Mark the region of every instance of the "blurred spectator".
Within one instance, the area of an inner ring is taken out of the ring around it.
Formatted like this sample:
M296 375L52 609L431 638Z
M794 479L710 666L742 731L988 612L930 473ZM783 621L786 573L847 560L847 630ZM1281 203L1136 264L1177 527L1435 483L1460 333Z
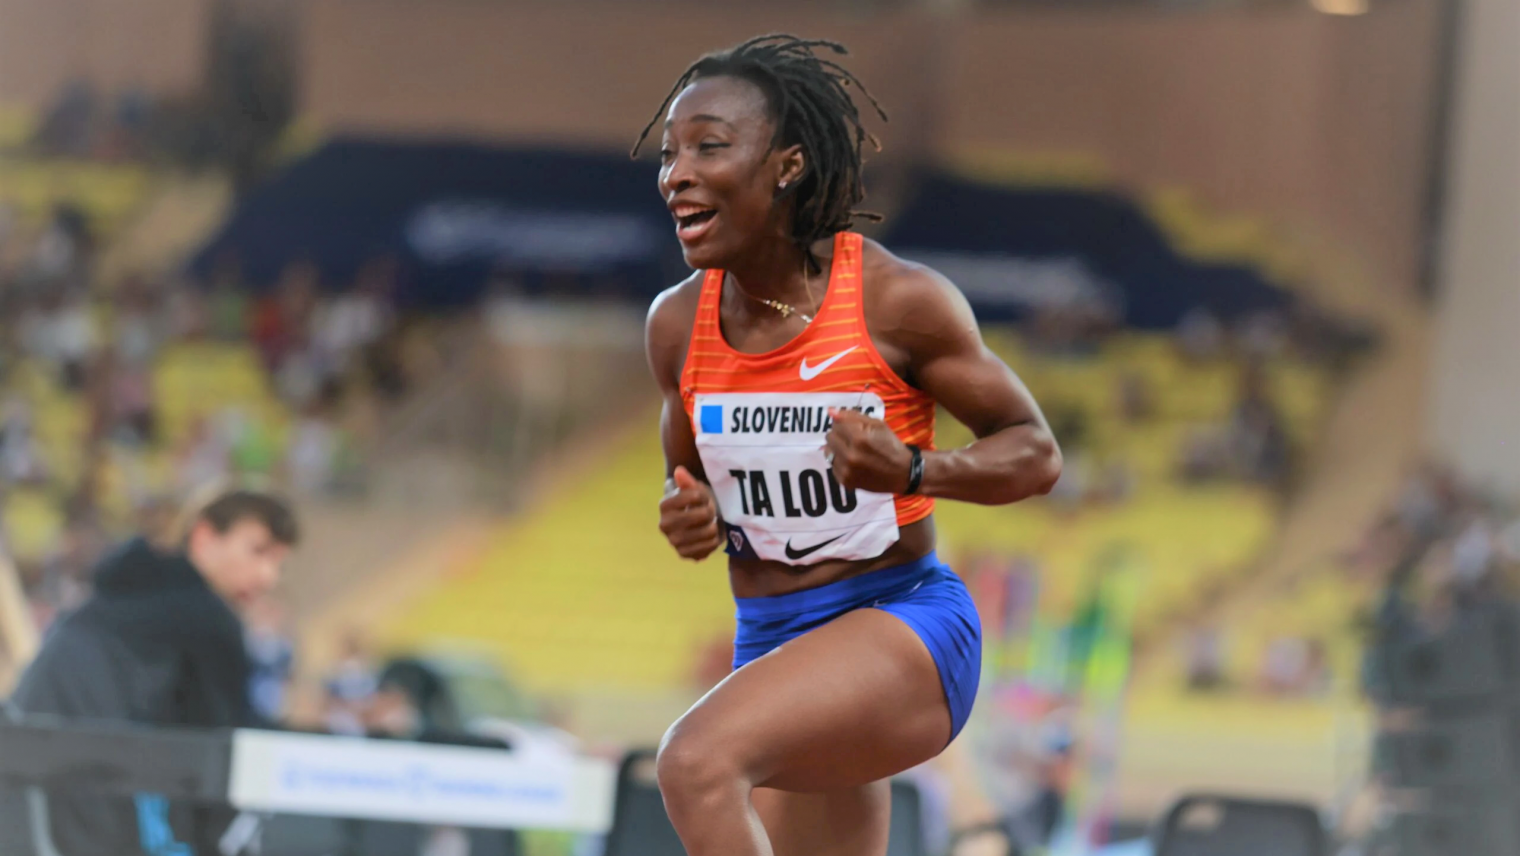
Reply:
M292 491L299 495L318 495L332 488L339 449L339 434L319 405L313 405L302 415L291 429L287 446L285 463L286 477Z
M397 660L387 665L378 678L364 711L363 720L368 736L487 748L511 748L507 742L497 737L467 733L454 712L447 687L437 675L416 660ZM471 844L468 834L456 827L435 826L428 828L419 848L419 856L468 856Z
M123 281L116 289L111 331L117 358L120 365L135 368L146 368L151 364L168 334L162 315L157 311L155 290L143 278L135 276Z
M175 339L185 341L194 341L206 337L210 330L210 315L205 296L197 289L183 283L176 283L169 289L166 299L165 314L171 336Z
M371 700L377 689L377 678L363 638L357 631L351 631L342 639L340 660L325 680L326 702L325 723L329 732L336 734L360 735L368 730L365 721Z
M273 428L260 419L253 418L239 408L233 408L223 412L223 421L231 441L231 456L233 471L239 477L266 478L273 477L278 471L283 458L283 450Z
M1219 689L1226 684L1224 639L1218 628L1210 626L1201 626L1193 629L1186 638L1186 651L1187 685L1190 690L1200 691Z
M181 493L188 493L202 485L224 481L231 472L231 451L225 435L214 422L204 417L194 421L175 455L177 487Z
M265 596L247 610L245 635L250 663L250 700L257 715L266 723L280 723L284 718L287 691L293 676L295 649L288 633L283 607L273 596Z
M1176 336L1179 349L1185 358L1194 362L1203 362L1215 359L1222 355L1225 342L1225 331L1219 319L1209 310L1203 307L1195 307L1184 314L1178 324Z
M364 356L367 372L374 389L387 401L394 403L406 393L409 383L408 355L406 351L407 341L404 328L397 326L391 326L365 350ZM436 358L429 361L436 362Z
M1195 427L1186 434L1181 452L1180 474L1183 481L1193 483L1207 481L1222 477L1229 469L1230 448L1223 432L1216 427Z
M90 83L76 80L66 84L42 121L37 133L37 142L44 152L56 155L87 156L91 153L97 97Z
M1294 694L1302 682L1309 666L1309 652L1307 640L1296 637L1280 637L1269 642L1261 667L1261 685L1266 692L1276 695Z
M105 129L102 156L114 161L140 158L146 153L144 149L150 133L153 109L152 100L145 89L133 86L123 91L116 96L112 109L109 126Z
M156 439L155 405L152 388L152 367L164 335L157 316L149 309L149 299L138 283L130 280L119 289L111 330L114 340L108 363L108 420L117 429L111 432L118 440L137 445L148 445Z
M29 355L52 370L66 390L76 392L83 391L86 365L97 344L97 330L88 304L80 294L68 295L61 289L52 289L20 320L22 343Z
M1300 685L1300 692L1305 695L1314 696L1322 696L1329 691L1332 677L1327 646L1323 640L1318 638L1308 639L1307 660Z
M1285 421L1267 393L1266 377L1259 364L1253 364L1244 374L1240 396L1231 415L1228 427L1228 443L1234 469L1240 477L1270 485L1281 485L1288 476L1289 452Z
M33 428L33 417L31 407L22 399L10 396L0 406L0 477L11 484L32 484L42 481L46 476L46 470L36 440Z
M1029 819L1041 844L1050 844L1066 815L1066 802L1077 771L1075 761L1075 743L1070 733L1063 729L1047 738L1044 753L1037 766L1038 793L1029 811Z
M318 274L314 266L306 262L299 262L286 267L272 293L261 298L255 311L251 331L254 342L271 374L277 374L286 357L307 343L309 337L310 317L316 296Z
M1136 423L1150 420L1154 415L1156 406L1152 389L1144 376L1134 371L1125 371L1119 377L1117 390L1118 410L1123 420L1130 423Z
M409 669L391 665L375 681L373 692L366 698L362 711L362 719L366 732L373 735L416 740L431 727L424 710L444 691L434 676L422 670Z
M1252 362L1265 362L1279 359L1286 352L1287 338L1287 321L1279 311L1259 311L1247 315L1239 322L1236 337L1241 355Z
M179 524L180 510L172 499L161 494L154 494L145 497L137 509L135 527L151 543L165 550L172 549L177 535L176 529Z
M485 319L486 327L500 344L509 345L513 342L515 322L526 300L521 282L507 271L494 271L487 280L482 306L482 313Z
M57 615L74 611L87 600L92 590L90 575L91 568L104 549L108 540L88 519L75 519L66 524L58 546L43 559L33 595L44 608L38 615L40 628L48 628Z
M250 333L250 300L234 271L221 270L208 289L207 306L209 318L209 332L218 341L243 342Z
M1454 504L1456 498L1448 480L1444 478L1431 467L1426 467L1409 475L1395 503L1396 520L1407 532L1422 535L1434 535Z
M1282 697L1311 697L1321 695L1328 691L1330 678L1326 647L1321 639L1295 636L1283 636L1270 641L1263 658L1259 682L1261 690L1269 694Z
M394 323L394 310L390 303L397 264L393 258L387 257L368 262L359 273L351 289L331 299L317 309L314 321L314 345L323 352L334 373L345 373L354 369L356 360L390 331Z
M1184 481L1199 482L1229 478L1239 479L1284 489L1291 474L1291 448L1284 417L1268 393L1265 373L1258 364L1251 364L1244 370L1237 400L1225 424L1194 427L1186 435L1181 452L1180 473Z
M1452 548L1452 578L1455 583L1465 586L1476 586L1484 580L1492 568L1497 556L1497 534L1495 525L1488 517L1479 515L1474 517L1456 538Z
M276 388L284 400L299 408L313 402L321 389L331 365L322 351L314 345L313 331L318 301L319 278L316 266L304 262L290 265L283 273L274 295L264 300L256 317L254 335L266 365L275 378Z
M1039 309L1026 327L1031 345L1047 354L1070 357L1088 357L1094 355L1104 339L1118 328L1119 316L1114 308L1100 302L1075 302L1065 304L1044 306Z
M299 538L293 512L276 498L246 492L226 492L196 510L179 549L165 554L139 536L106 557L94 571L95 592L84 604L57 623L19 682L11 700L24 712L90 719L209 728L245 727L257 722L249 696L249 666L242 625L236 611L258 599L277 583L285 555ZM224 809L153 802L51 789L48 804L53 836L63 853L133 853L144 839L140 827L152 822L197 852L214 853L231 815Z

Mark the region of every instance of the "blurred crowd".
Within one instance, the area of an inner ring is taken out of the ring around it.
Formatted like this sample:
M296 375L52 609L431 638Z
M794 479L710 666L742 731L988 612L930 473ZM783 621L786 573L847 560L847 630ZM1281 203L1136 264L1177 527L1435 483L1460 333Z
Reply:
M1489 491L1435 462L1426 462L1412 468L1376 520L1321 572L1335 576L1350 600L1345 603L1347 627L1325 626L1324 634L1339 634L1352 625L1367 639L1392 633L1437 631L1466 612L1483 608L1520 593L1520 504L1512 497ZM1318 697L1331 690L1332 677L1325 638L1288 634L1270 640L1253 675L1230 675L1227 647L1234 641L1228 632L1210 623L1193 628L1185 638L1188 687L1199 691L1244 688L1279 697ZM1365 674L1366 688L1376 696L1378 676Z
M100 93L87 82L79 81L66 85L42 117L31 143L37 153L45 156L78 158L110 162L146 160L157 147L158 129L162 123L159 108L144 90L130 87L109 96Z
M170 163L189 168L211 168L227 171L238 188L245 188L268 168L295 111L294 41L287 23L259 8L220 4L213 11L204 78L197 90L170 95L151 93L143 87L131 85L106 91L82 78L64 85L40 117L26 147L31 155L111 162Z
M1331 691L1333 674L1325 640L1314 636L1284 635L1271 639L1250 673L1232 676L1227 659L1227 647L1232 640L1228 632L1213 624L1204 624L1189 631L1185 640L1186 649L1187 688L1200 692L1228 690L1251 692L1275 698L1322 698Z
M1520 590L1520 505L1514 497L1492 492L1439 464L1427 463L1410 472L1395 500L1343 560L1350 574L1377 587L1384 595L1369 620L1375 629L1401 617L1390 614L1399 611L1426 627L1440 627L1461 612L1512 597Z
M272 484L298 496L348 496L364 490L364 447L378 429L384 408L400 400L409 387L401 346L409 328L394 308L388 279L393 266L382 258L367 266L345 290L322 289L309 265L294 265L274 288L261 295L245 288L230 265L204 284L173 274L106 279L99 275L99 242L83 213L63 205L40 227L25 228L0 210L0 501L7 510L4 549L19 566L43 626L56 611L76 605L88 590L87 571L103 547L130 531L161 532L184 496L207 484L236 478ZM252 350L267 374L267 389L256 390L257 401L220 404L180 403L194 417L177 431L166 431L161 392L154 387L166 354L176 349L193 361L197 346L234 354ZM31 525L40 516L58 523Z
M1260 485L1281 493L1291 490L1304 450L1296 447L1280 397L1272 384L1270 368L1290 360L1335 374L1374 342L1369 332L1320 315L1308 307L1296 306L1288 311L1265 310L1228 322L1202 306L1185 314L1170 338L1183 363L1193 366L1232 366L1236 376L1229 410L1207 419L1192 421L1175 455L1174 476L1185 484L1236 482ZM1045 408L1066 459L1062 478L1051 495L1054 501L1070 506L1114 503L1128 498L1135 490L1136 474L1123 456L1105 455L1093 447L1099 417L1081 406L1064 406L1058 397ZM1096 355L1103 340L1117 331L1111 322L1100 322L1087 315L1066 320L1040 315L1020 328L1035 353L1066 359L1084 359ZM1114 412L1125 427L1153 425L1160 417L1157 404L1158 391L1143 373L1120 366L1113 381Z

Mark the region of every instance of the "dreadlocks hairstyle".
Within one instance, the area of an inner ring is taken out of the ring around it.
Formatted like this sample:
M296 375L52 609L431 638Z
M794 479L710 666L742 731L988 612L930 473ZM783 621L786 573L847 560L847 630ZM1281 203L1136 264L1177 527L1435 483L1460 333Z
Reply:
M852 85L858 88L884 122L888 116L864 85L842 65L814 54L814 48L825 48L841 56L849 53L840 43L824 40L808 40L785 34L759 36L727 50L709 54L696 61L680 76L636 141L631 154L634 158L670 103L688 84L705 77L728 76L748 80L762 89L776 129L772 147L787 147L800 144L805 155L803 176L783 193L795 194L792 240L802 249L813 272L821 270L810 249L814 242L850 228L854 217L879 222L880 215L853 210L865 197L862 181L862 146L867 143L880 152L880 142L864 128L859 111L847 90Z

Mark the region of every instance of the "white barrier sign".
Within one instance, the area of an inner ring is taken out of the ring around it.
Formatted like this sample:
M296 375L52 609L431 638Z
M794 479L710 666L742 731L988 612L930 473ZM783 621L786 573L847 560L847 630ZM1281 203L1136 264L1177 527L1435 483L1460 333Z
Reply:
M233 738L230 803L245 810L496 828L540 828L600 832L610 828L615 774L610 762L573 756L521 758L509 751L257 731L236 731Z

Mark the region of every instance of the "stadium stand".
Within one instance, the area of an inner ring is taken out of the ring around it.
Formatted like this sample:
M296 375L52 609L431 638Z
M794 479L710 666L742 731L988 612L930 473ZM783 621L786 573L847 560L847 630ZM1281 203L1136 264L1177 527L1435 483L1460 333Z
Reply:
M1115 544L1132 546L1151 570L1136 628L1143 633L1196 605L1215 587L1247 568L1272 532L1278 498L1274 487L1225 477L1193 485L1181 478L1180 458L1190 427L1227 422L1233 402L1231 383L1236 374L1226 362L1189 365L1168 340L1141 335L1118 337L1090 358L1045 357L1007 332L988 337L1050 411L1092 425L1090 441L1070 444L1068 461L1094 460L1093 471L1116 467L1119 473L1059 492L1051 501L998 509L944 504L938 514L943 551L950 557L997 551L1032 554L1041 568L1042 594L1056 611L1072 606ZM585 469L581 479L501 530L498 545L395 622L387 638L401 647L427 639L464 638L487 642L528 685L554 691L611 683L652 690L691 680L700 644L732 627L721 570L689 567L664 555L640 508L662 466L656 439L644 420L606 461ZM1308 366L1286 361L1271 373L1295 404L1284 408L1293 437L1308 438L1322 412L1330 381ZM1120 380L1137 375L1157 392L1153 411L1138 425L1129 425L1120 412ZM940 442L948 447L967 440L962 431L941 429Z

